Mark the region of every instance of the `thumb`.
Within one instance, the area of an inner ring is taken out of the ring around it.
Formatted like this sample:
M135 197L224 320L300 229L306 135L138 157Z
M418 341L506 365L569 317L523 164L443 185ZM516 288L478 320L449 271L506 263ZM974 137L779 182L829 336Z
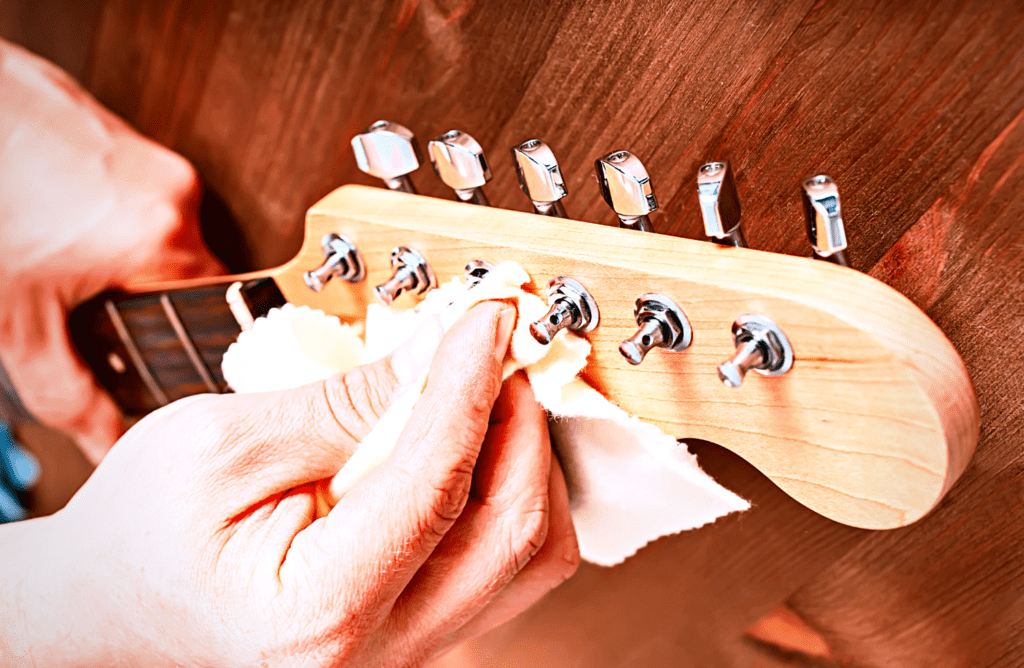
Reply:
M260 471L261 493L272 494L324 479L336 474L404 388L420 378L427 370L443 334L439 317L431 316L416 329L412 335L389 356L319 382L281 392L209 396L207 401L189 403L183 410L186 422L212 429L217 452L215 470L226 474L210 476L229 486L235 484L239 471Z
M30 294L27 298L14 298L0 317L0 347L3 351L3 364L20 401L36 419L69 433L90 461L95 464L101 460L123 431L121 415L113 402L99 387L89 371L74 352L65 325L65 312L55 298L35 298Z
M296 565L316 563L325 581L324 595L337 601L336 591L352 592L359 601L393 601L462 512L470 491L474 467L489 425L491 410L502 385L501 369L515 322L516 310L498 302L488 302L475 306L454 325L443 340L432 363L428 383L389 458L354 485L327 516L303 530L296 537L281 570L282 579L297 576Z

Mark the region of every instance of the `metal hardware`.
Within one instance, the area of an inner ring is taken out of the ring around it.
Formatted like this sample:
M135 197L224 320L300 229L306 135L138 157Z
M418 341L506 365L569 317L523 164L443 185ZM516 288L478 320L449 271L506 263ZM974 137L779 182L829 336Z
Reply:
M436 278L432 269L425 259L418 251L400 245L391 251L391 265L393 269L393 275L388 281L374 288L374 293L380 302L389 307L402 293L413 291L417 294L421 294L436 286Z
M305 284L315 292L320 292L333 277L352 283L357 283L363 281L366 274L365 263L360 252L354 243L346 236L334 233L328 233L322 238L321 243L325 260L316 270L305 272L304 277Z
M697 185L702 216L706 235L715 243L740 247L748 247L740 226L741 210L740 201L732 172L727 161L706 163L698 170Z
M599 187L605 200L620 218L620 227L642 231L653 232L653 227L648 215L656 210L658 206L650 179L641 161L627 151L615 151L595 160L595 166Z
M383 181L392 190L411 193L417 192L408 174L418 169L423 160L422 152L413 133L403 126L392 122L381 120L369 126L350 141L360 170Z
M566 214L560 200L568 194L559 167L551 149L540 139L531 139L511 149L514 162L521 189L531 199L536 213L555 217L566 218Z
M692 343L692 328L682 309L667 296L656 293L644 293L636 300L634 316L639 328L635 334L621 343L619 347L620 352L631 365L639 365L652 348L659 347L676 352L684 350Z
M464 270L464 275L468 288L474 287L495 267L490 263L479 259L468 262Z
M547 313L539 320L530 324L529 329L534 338L542 344L549 344L558 332L565 328L578 333L590 332L598 326L600 317L597 303L585 287L573 279L563 276L551 279L548 288L548 302L550 307Z
M847 242L841 212L838 190L831 178L825 175L816 175L805 180L802 187L807 233L816 257L843 266L849 266L845 253Z
M458 198L462 201L486 206L490 204L481 188L493 177L480 144L469 135L457 130L452 130L431 140L428 145L428 153L436 173L443 182L454 190Z
M741 385L747 372L752 369L764 375L775 376L788 372L792 366L794 358L792 347L782 330L770 319L762 315L746 314L737 318L732 327L732 331L736 352L732 358L718 366L718 377L727 387L735 388Z

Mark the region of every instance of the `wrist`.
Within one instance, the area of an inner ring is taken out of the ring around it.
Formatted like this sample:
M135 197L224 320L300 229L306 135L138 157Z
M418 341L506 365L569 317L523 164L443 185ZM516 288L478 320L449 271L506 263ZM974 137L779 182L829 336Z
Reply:
M95 599L82 587L86 579L78 570L79 563L65 539L67 534L62 513L54 515L0 526L0 589L6 593L0 601L0 627L5 630L0 636L0 665L26 665L52 667L92 665L109 665L102 644L103 638L117 630L94 626L98 620L104 627Z

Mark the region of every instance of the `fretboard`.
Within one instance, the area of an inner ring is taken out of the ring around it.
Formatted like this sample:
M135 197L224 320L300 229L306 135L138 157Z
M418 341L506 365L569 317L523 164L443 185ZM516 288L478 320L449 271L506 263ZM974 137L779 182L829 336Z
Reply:
M227 289L234 281L226 277L225 282L183 289L132 294L105 293L76 308L69 320L71 337L80 355L127 416L140 416L178 399L200 393L218 393L229 391L221 372L221 360L229 345L237 338L241 328L226 299ZM284 302L284 298L271 277L245 282L240 292L249 313L256 318Z

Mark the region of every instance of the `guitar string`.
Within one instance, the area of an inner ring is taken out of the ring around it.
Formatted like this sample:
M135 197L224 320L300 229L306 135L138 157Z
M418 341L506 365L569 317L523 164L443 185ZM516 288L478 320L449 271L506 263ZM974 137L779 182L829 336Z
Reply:
M203 381L209 391L216 394L221 392L183 324L167 292L160 295L160 302L167 318L175 332L194 368Z
M151 371L141 355L124 321L115 304L109 299L104 302L105 309L137 372L150 392L161 406L171 403L166 394L157 382Z

